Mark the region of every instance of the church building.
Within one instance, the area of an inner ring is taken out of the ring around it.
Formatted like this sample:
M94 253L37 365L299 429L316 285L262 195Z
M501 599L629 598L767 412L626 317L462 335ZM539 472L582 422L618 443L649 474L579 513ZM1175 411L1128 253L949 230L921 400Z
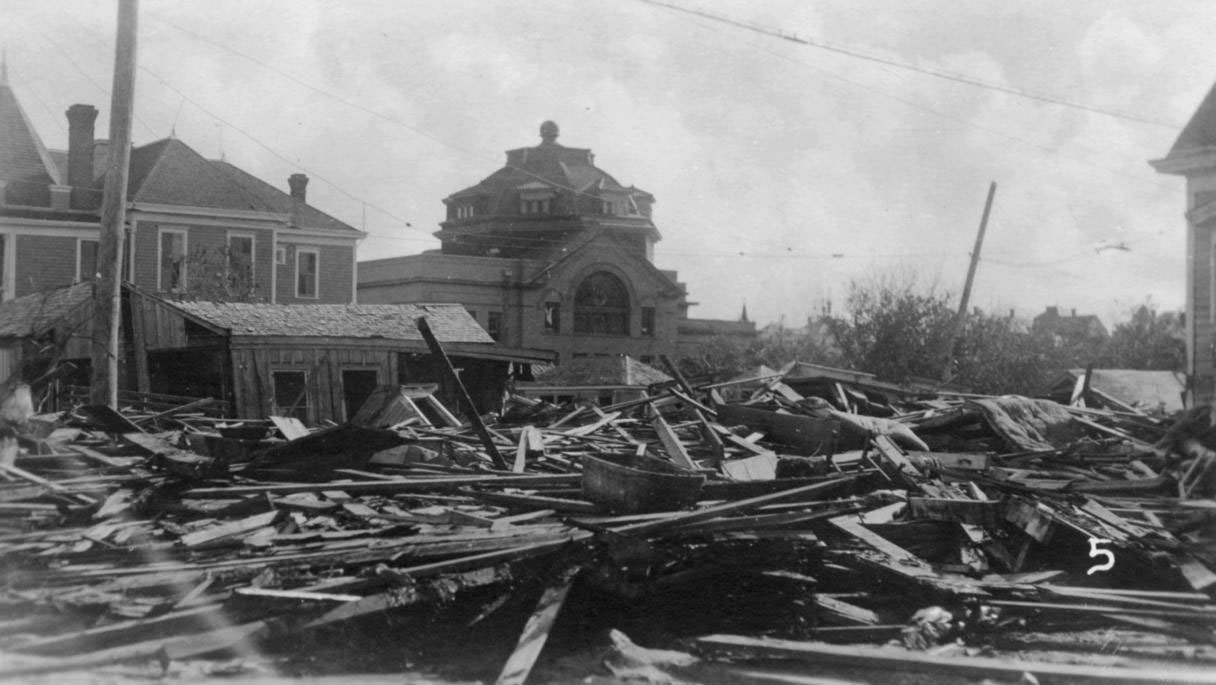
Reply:
M719 335L747 341L756 335L755 325L745 319L731 321L689 318L687 292L674 271L659 269L653 262L654 245L661 237L652 217L655 196L634 186L625 186L597 166L590 150L558 144L559 126L549 120L540 125L541 144L507 151L506 165L478 183L445 197L446 217L435 234L442 247L421 254L359 262L358 301L362 303L461 303L495 339L508 345L556 351L559 362L576 358L628 355L646 362L664 353L678 358Z

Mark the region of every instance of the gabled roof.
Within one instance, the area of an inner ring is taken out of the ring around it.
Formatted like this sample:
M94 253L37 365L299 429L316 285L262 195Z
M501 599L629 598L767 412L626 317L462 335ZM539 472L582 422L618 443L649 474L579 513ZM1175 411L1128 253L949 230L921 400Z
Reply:
M1196 149L1216 146L1216 84L1214 84L1181 132L1171 148L1168 157L1172 157Z
M283 214L290 214L294 225L304 228L335 230L349 232L360 232L353 227L304 202L300 201L273 185L225 161L219 160L210 160L212 165L246 190L260 199L274 211Z
M7 82L0 81L0 180L40 184L59 184L60 175L49 154Z
M544 371L536 376L536 384L547 386L616 386L644 387L673 380L668 375L627 355L610 357L592 357L575 359Z
M402 304L300 304L224 303L204 301L178 301L170 304L186 313L219 328L225 329L233 336L348 337L422 341L422 337L415 324L415 319L425 316L440 342L493 344L494 340L460 304L436 304L424 305Z
M173 138L168 138L133 149L131 156L128 196L130 201L236 210L275 212L274 208L236 182L183 142Z
M49 329L79 307L86 306L91 300L93 292L93 282L83 282L70 286L26 295L0 304L0 338L22 338L40 334Z

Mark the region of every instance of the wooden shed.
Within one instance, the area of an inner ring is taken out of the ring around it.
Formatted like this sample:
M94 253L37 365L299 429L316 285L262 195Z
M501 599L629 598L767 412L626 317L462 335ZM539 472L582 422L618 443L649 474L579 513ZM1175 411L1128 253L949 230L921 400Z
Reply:
M414 322L424 316L456 366L480 411L495 411L511 375L526 375L530 363L553 361L552 352L500 347L459 304L384 304L370 305L231 303L166 300L125 286L119 387L142 393L216 398L227 403L229 416L259 418L271 415L295 416L308 423L347 420L378 385L392 384L437 383L439 398L454 411L459 409L455 390L430 353ZM61 360L72 360L77 368L68 381L87 384L91 335L91 287L87 284L55 291L56 317L40 316L38 326L14 327L13 333L27 333L26 339L57 341ZM20 309L26 319L41 308L28 303ZM0 318L4 318L11 302L0 306ZM21 336L9 336L10 347L21 349L14 341Z

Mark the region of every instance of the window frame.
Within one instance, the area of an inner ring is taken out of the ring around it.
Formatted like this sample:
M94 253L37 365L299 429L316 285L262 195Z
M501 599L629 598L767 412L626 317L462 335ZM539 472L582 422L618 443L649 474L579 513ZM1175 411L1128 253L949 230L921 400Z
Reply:
M543 304L542 316L544 332L548 334L561 334L561 302L557 301L545 301Z
M491 310L487 312L486 332L498 343L503 336L504 326L505 321L503 311Z
M171 227L158 227L157 232L157 292L172 292L177 293L184 292L188 289L189 277L188 261L189 249L189 230L185 228ZM178 235L182 236L182 256L181 283L177 289L166 288L163 282L164 272L164 238L166 234Z
M226 269L227 275L231 280L232 274L232 246L233 238L244 239L248 239L250 244L249 259L249 277L251 287L256 281L256 259L257 255L256 234L251 232L241 231L228 231L226 237L226 246L227 250Z
M275 246L275 266L288 266L288 251L286 246Z
M316 248L310 248L298 247L295 251L295 262L294 285L295 297L299 299L319 299L320 293L319 283L320 265L320 250ZM300 286L300 279L301 273L300 269L301 257L306 254L314 255L313 288L313 294L309 295L301 293Z
M76 243L76 266L75 283L79 283L86 280L83 273L83 264L82 259L84 252L83 248L85 243L92 243L96 245L93 258L95 275L97 271L100 243L100 239L82 238L77 238Z
M279 382L277 377L281 374L299 374L303 379L303 389L301 406L305 422L311 420L311 399L309 389L309 375L307 369L293 368L274 368L270 370L272 389L271 395L272 403L272 410L278 415L283 415L280 409L288 410L292 407L283 407L278 403ZM296 414L288 414L294 416Z

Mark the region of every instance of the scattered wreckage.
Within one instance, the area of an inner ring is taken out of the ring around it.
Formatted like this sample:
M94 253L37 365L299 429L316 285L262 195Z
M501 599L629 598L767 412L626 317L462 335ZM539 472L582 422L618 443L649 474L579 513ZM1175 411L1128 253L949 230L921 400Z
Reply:
M731 389L749 388L742 402L725 403L721 384L693 386L675 372L675 381L618 405L564 407L512 396L502 417L466 425L422 387L382 387L348 424L308 428L291 418L234 421L206 415L206 400L155 413L90 406L33 418L6 411L9 437L0 439L0 618L0 679L135 663L167 667L208 656L366 650L369 634L386 635L402 660L441 653L468 664L455 675L515 683L563 678L532 672L548 640L550 653L614 645L605 665L620 679L794 682L811 670L853 682L888 682L893 671L933 673L967 682L1216 682L1216 432L1208 407L1168 420L1133 410L1061 405L1048 400L900 391L827 378L804 396L776 377L732 381Z

